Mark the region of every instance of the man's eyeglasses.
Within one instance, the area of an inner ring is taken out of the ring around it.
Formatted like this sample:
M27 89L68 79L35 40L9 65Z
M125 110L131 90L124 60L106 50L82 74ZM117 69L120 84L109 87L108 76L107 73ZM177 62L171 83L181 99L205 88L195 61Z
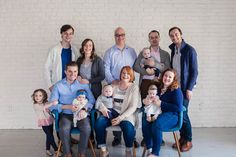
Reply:
M126 35L124 34L115 34L115 38L116 36L117 38L120 37L124 37Z

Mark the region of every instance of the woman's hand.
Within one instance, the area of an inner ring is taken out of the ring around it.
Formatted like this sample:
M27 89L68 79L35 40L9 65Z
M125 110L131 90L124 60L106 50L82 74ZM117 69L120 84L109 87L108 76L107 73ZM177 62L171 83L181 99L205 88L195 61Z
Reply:
M150 105L152 101L150 99L146 98L144 99L143 100L143 104L147 106L148 105Z
M120 116L118 116L118 117L111 120L112 126L114 126L120 124L121 120Z
M156 106L160 107L161 105L161 101L158 96L157 98L153 100L153 102Z
M103 108L99 110L101 112L104 117L108 117L109 119L109 115L108 112L112 112L104 106Z
M84 79L80 76L78 76L77 79L81 84L89 84L89 80L85 79Z

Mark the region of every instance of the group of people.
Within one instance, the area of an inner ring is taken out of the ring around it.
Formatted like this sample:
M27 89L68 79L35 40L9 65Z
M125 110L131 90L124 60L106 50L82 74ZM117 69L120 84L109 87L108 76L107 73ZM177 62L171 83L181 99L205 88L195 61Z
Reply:
M49 114L51 110L56 110L60 113L59 128L60 126L58 139L62 140L63 148L63 154L67 157L72 157L70 145L71 139L70 130L74 126L80 130L80 138L78 146L78 157L85 157L85 153L89 138L93 138L89 116L90 111L95 108L102 114L95 120L95 136L98 148L100 148L100 157L107 157L109 154L106 145L106 127L113 125L119 125L122 131L113 132L114 138L112 145L114 146L120 144L122 132L126 148L126 157L132 157L132 151L131 150L134 143L138 145L135 136L136 132L135 127L137 123L137 109L144 108L142 122L143 142L146 146L148 151L148 157L154 157L159 156L162 139L162 130L174 127L178 122L178 114L182 109L184 105L187 110L184 113L183 125L180 131L180 140L181 151L189 151L192 147L192 137L191 124L188 115L188 106L197 77L198 73L197 56L195 49L184 41L182 37L182 32L180 28L174 27L169 30L169 35L172 42L170 46L171 52L171 58L168 52L161 49L159 44L160 40L160 33L156 30L152 30L148 35L150 46L143 49L138 56L134 49L126 45L125 30L121 27L116 28L114 32L115 44L106 51L103 59L98 56L95 51L95 46L92 39L86 39L82 42L79 57L75 47L71 43L74 33L74 28L69 25L63 25L60 30L61 36L61 41L49 51L45 66L45 77L50 93L49 101L47 103L47 93L42 89L35 90L32 96L36 112L38 116L38 123L43 129L46 134L46 153L51 156L50 144L56 152L57 148L53 135L53 117ZM140 79L139 86L134 83L134 71L140 74ZM102 88L102 82L104 79L108 83Z

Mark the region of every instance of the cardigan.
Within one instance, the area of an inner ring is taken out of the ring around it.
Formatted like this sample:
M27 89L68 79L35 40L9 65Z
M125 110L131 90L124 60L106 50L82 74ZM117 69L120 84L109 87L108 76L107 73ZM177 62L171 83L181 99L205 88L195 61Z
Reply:
M102 83L101 83L105 78L105 73L103 60L98 56L95 56L94 60L92 61L91 74L91 79L89 81L91 85L91 90L95 98L96 100L100 94L101 96L102 88ZM79 68L80 69L82 62L83 64L83 60L82 57L80 57L77 59L77 63ZM78 75L80 75L80 70L79 71Z
M50 49L49 53L44 66L44 75L46 83L49 88L57 82L62 79L62 64L61 55L63 47L62 47L61 43L58 43L57 45ZM78 52L76 48L75 47L71 45L72 55L72 61L75 61L77 58L78 57L77 52Z
M138 108L141 107L140 98L139 90L138 86L133 83L133 84L128 87L126 91L126 95L125 96L122 104L121 105L121 110L120 115L121 121L126 121L124 120L131 122L134 126L138 126L138 120L137 116L138 116L136 111L137 111ZM119 88L119 86L117 85L115 86L114 87L114 91L116 91L115 88Z

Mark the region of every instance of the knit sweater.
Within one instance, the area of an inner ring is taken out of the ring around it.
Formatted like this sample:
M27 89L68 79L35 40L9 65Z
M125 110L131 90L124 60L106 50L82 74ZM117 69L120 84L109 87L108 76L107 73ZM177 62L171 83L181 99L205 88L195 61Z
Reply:
M139 90L138 86L133 83L133 84L128 87L126 91L126 94L124 98L123 102L121 106L121 110L120 117L122 121L126 121L125 120L130 122L135 126L137 126L138 120L136 111L140 106L141 108L140 97ZM115 89L120 87L119 86L115 86L114 88L114 92L117 90Z

